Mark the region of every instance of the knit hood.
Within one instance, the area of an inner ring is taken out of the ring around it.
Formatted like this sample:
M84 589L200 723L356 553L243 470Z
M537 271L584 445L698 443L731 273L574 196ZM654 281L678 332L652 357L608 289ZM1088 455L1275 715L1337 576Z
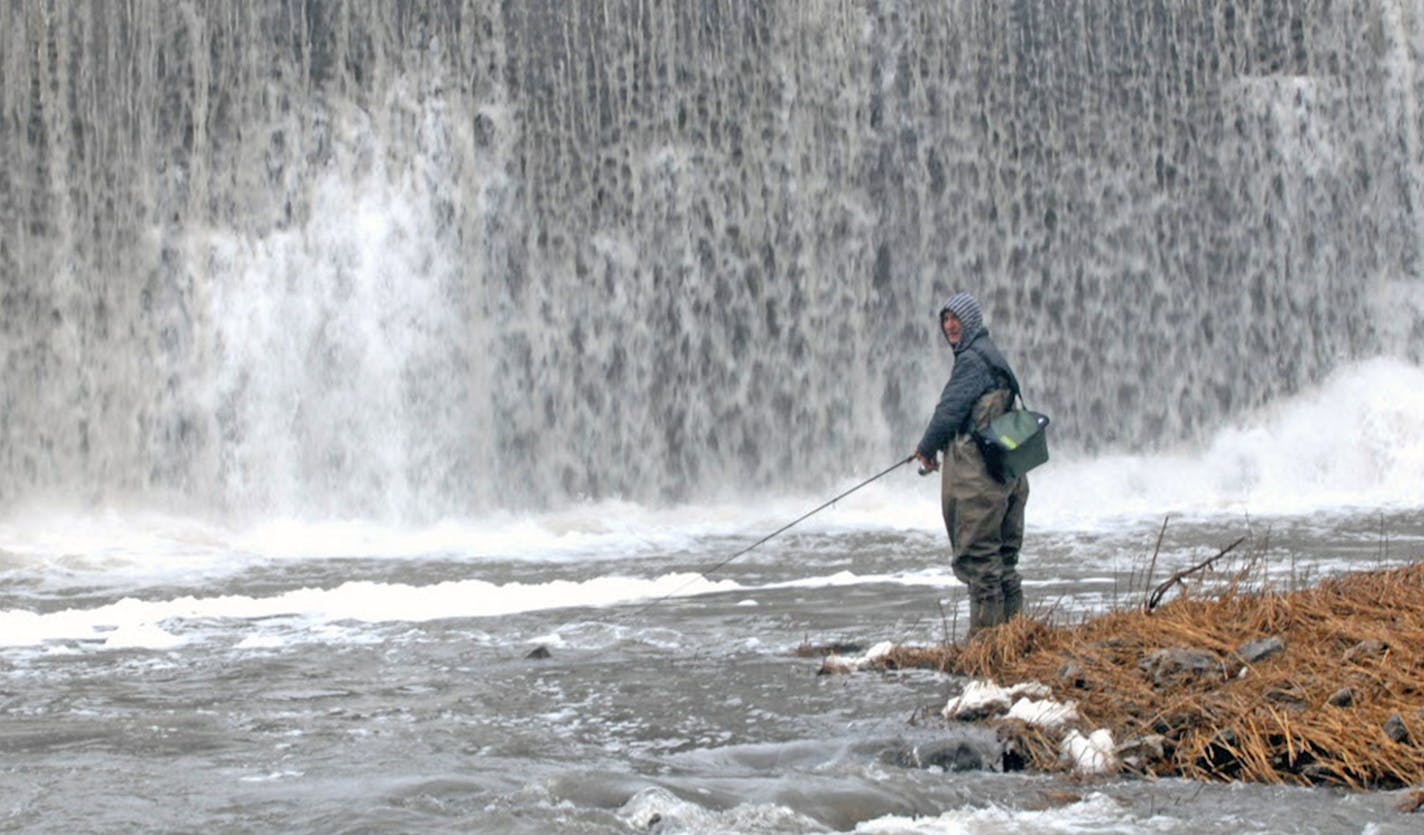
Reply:
M953 350L956 355L975 338L984 328L981 308L976 299L968 293L960 292L950 297L941 308L938 315L942 323L945 312L952 312L960 322L962 335L959 343L950 343Z

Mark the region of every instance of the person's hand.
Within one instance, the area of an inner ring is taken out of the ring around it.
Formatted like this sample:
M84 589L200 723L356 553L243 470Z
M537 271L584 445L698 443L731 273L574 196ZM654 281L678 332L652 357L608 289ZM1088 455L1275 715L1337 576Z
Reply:
M921 475L938 471L939 469L939 463L936 457L925 457L918 449L913 453L919 464Z

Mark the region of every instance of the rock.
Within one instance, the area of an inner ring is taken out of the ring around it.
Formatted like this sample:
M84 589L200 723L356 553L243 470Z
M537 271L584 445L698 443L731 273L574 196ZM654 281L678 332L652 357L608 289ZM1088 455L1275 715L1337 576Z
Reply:
M1293 690L1277 689L1269 689L1264 695L1265 699L1291 711L1301 711L1306 708L1307 702L1303 695Z
M1336 691L1327 699L1327 703L1332 706L1339 707L1346 707L1353 706L1356 702L1357 694L1352 688L1346 687Z
M1205 650L1174 647L1155 650L1146 656L1137 665L1151 677L1155 685L1161 686L1188 681L1196 678L1208 676L1224 676L1225 668L1215 654Z
M1301 776L1317 784L1332 784L1342 782L1338 773L1328 766L1316 763L1303 766L1300 771Z
M1285 643L1275 636L1248 642L1237 649L1236 654L1244 663L1253 664L1285 651Z
M1383 656L1389 649L1389 645L1383 641L1371 639L1358 642L1345 653L1344 658L1347 662L1358 662L1372 658Z
M1396 808L1403 813L1415 813L1424 808L1424 789L1415 789L1406 793L1401 801L1397 804Z
M1116 749L1117 758L1127 767L1139 771L1145 770L1154 763L1164 760L1166 756L1165 751L1166 738L1158 733L1131 738L1120 745Z
M913 748L902 746L898 746L881 751L878 758L882 764L905 769L918 768L919 763Z
M946 772L985 770L998 761L1002 750L1002 743L988 728L973 728L964 733L937 733L915 740L899 740L894 744L878 751L877 758L884 765L907 769L936 769Z
M1409 744L1411 737L1408 730L1399 714L1392 714L1384 724L1383 729L1386 735L1395 742L1403 744Z
M525 658L538 660L543 659L547 659L551 657L551 653L546 647L541 645L536 647L528 653L526 654Z
M967 742L962 741L952 743L924 746L917 750L917 757L922 767L927 768L937 767L946 772L955 772L983 770L985 766L982 754L972 745Z

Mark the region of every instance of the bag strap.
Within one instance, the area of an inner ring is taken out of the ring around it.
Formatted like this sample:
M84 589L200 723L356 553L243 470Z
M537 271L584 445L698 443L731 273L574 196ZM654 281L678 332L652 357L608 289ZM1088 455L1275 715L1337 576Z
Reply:
M965 349L973 351L992 369L1007 379L1011 396L1008 406L1008 410L1012 410L1016 398L1021 408L1025 410L1028 408L1024 399L1016 376L1011 369L994 365L986 354L972 345L968 345Z

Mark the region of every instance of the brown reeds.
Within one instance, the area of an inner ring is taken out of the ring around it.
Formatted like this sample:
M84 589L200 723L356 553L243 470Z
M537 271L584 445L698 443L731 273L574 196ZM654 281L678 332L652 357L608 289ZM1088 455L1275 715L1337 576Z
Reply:
M1275 783L1335 784L1352 788L1391 788L1424 784L1424 564L1341 576L1300 591L1246 593L1234 584L1207 597L1183 595L1152 610L1110 612L1075 626L1051 626L1022 617L962 644L926 649L902 648L886 658L887 665L929 667L1004 684L1036 680L1051 686L1057 699L1077 701L1084 729L1107 727L1118 742L1150 738L1162 756L1131 758L1131 767L1144 774ZM1028 745L1029 765L1048 770L1063 768L1052 745ZM1237 653L1249 642L1271 638L1284 644L1275 653L1250 662ZM1162 653L1178 652L1212 662L1174 669Z

